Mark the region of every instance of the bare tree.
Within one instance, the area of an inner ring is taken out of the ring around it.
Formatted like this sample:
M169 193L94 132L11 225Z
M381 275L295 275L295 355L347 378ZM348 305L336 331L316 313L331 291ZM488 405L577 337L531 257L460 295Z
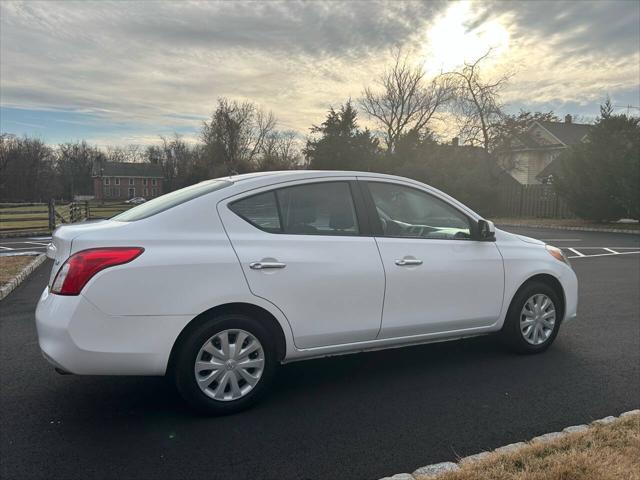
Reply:
M301 152L296 137L295 131L273 131L267 135L263 143L262 152L257 162L257 167L259 171L276 170L286 170L294 168L299 165L301 158Z
M481 75L481 64L491 55L491 48L486 53L472 63L465 63L460 71L449 72L446 76L452 79L455 89L455 106L461 120L460 135L466 143L473 145L480 145L488 152L491 148L496 129L501 123L503 114L500 102L500 92L511 77L511 74L505 74L492 81L485 81Z
M211 175L238 173L251 171L257 155L261 152L265 139L276 128L276 120L271 112L264 112L251 102L243 102L231 101L225 98L219 98L217 108L210 120L204 123L201 135L210 165L210 171Z
M106 156L108 161L113 162L143 162L145 159L145 151L138 145L127 145L125 146L108 146Z
M398 141L402 135L411 131L422 134L438 110L452 98L454 81L451 76L440 75L430 81L426 79L424 70L419 66L413 66L408 63L407 57L397 52L392 66L379 77L377 82L381 88L375 91L369 87L365 88L362 97L359 101L360 106L369 116L377 121L384 130L384 140L388 152L394 151Z

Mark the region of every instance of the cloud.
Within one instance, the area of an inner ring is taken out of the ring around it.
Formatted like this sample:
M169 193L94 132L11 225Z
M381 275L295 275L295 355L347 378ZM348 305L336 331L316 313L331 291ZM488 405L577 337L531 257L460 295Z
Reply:
M95 139L137 138L146 141L173 128L195 136L202 119L209 115L218 96L252 100L275 112L283 127L305 133L312 124L321 122L328 107L356 97L388 63L391 49L401 47L426 65L435 58L447 58L449 53L446 35L439 52L429 51L439 22L449 13L449 21L457 21L450 9L462 11L460 35L483 39L499 25L504 43L487 75L508 69L518 72L504 98L513 104L596 103L604 94L638 88L640 5L635 2L503 2L462 4L465 9L448 2L389 1L313 2L4 2L0 3L0 102L4 108L84 113ZM74 127L69 123L68 138L76 138ZM54 137L59 141L64 130L57 129ZM121 132L128 128L134 130L130 136Z

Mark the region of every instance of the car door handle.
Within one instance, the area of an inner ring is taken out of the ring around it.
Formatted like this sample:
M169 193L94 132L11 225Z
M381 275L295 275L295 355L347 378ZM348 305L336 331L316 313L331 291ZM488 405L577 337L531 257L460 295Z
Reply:
M404 259L399 259L394 262L398 266L405 266L420 265L424 262L422 260L409 258L402 258Z
M252 262L249 266L250 268L255 270L270 269L281 269L286 267L286 263L276 262Z

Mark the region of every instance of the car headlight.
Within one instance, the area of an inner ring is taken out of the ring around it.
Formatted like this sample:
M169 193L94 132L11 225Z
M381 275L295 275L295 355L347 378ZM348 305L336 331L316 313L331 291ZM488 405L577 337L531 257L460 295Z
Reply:
M546 250L548 251L550 255L551 255L558 260L568 265L569 266L571 266L569 260L566 256L562 251L561 249L551 245L545 245Z

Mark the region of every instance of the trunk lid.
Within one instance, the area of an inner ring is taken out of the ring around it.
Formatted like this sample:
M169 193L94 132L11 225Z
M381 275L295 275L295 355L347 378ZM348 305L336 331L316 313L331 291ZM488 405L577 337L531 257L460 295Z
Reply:
M58 227L53 233L51 242L47 247L46 256L54 261L48 284L50 288L58 271L73 252L73 240L84 233L94 232L98 230L109 229L123 225L120 223L107 220L99 220L97 221L91 221L75 224L63 225Z

